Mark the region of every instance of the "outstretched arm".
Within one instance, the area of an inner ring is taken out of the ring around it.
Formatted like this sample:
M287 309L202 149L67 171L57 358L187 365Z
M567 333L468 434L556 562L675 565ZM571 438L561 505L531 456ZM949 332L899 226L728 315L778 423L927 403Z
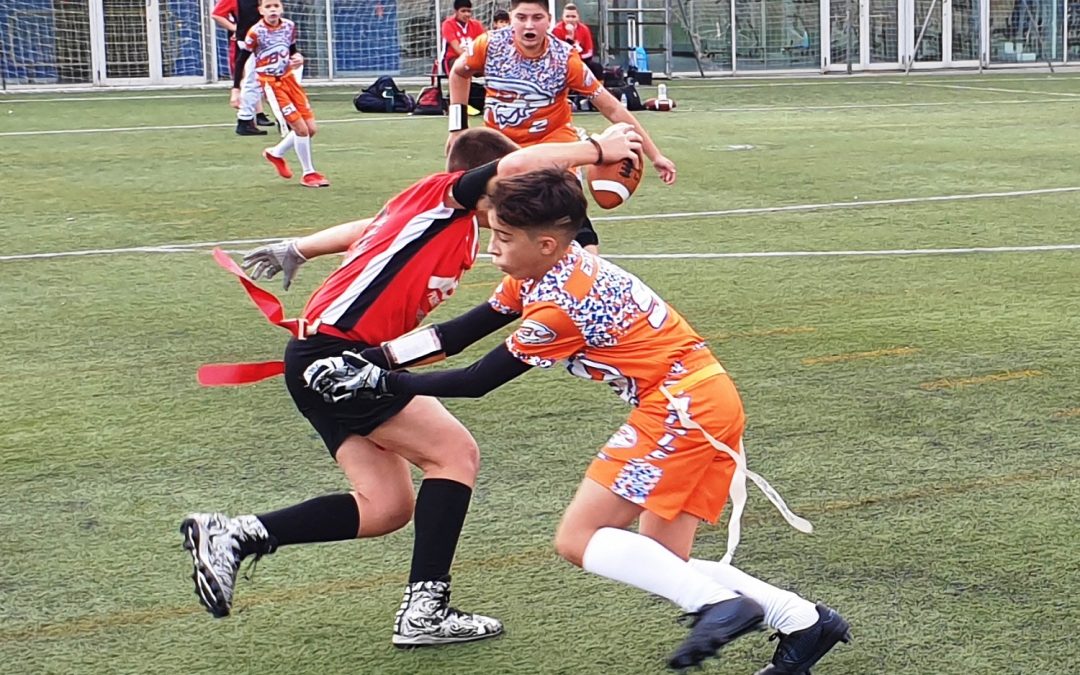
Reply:
M299 266L311 258L326 254L343 252L360 237L365 228L373 221L371 217L331 227L305 237L289 239L255 249L244 256L241 263L242 267L247 270L252 279L271 279L279 273L283 271L283 290L288 290Z
M602 90L592 101L593 105L610 121L614 123L626 123L632 125L634 129L640 136L644 153L653 164L665 184L671 184L675 181L676 173L675 164L661 153L637 118L610 93L606 90Z

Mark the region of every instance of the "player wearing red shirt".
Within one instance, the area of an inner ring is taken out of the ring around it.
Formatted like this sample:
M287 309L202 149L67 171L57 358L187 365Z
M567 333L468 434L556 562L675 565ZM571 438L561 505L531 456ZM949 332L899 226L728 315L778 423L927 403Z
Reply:
M447 75L456 58L470 51L472 42L486 31L481 22L472 18L472 0L454 0L454 14L443 21L441 28L441 34L443 46L443 55L441 63L441 72Z
M578 181L564 171L546 170L499 180L490 196L491 253L494 264L506 275L488 302L469 312L474 340L519 318L522 322L506 341L468 368L430 373L388 371L376 364L381 350L373 349L317 361L303 374L310 387L332 401L347 402L358 396L388 401L399 395L480 396L534 368L564 366L572 375L607 384L633 408L625 424L615 432L593 460L557 531L554 545L561 556L580 568L666 598L697 617L690 634L669 659L669 667L682 670L699 664L726 643L757 628L763 620L783 635L773 659L758 675L804 674L838 642L849 640L848 625L838 613L748 575L728 564L738 542L748 476L753 480L793 526L807 533L812 526L791 512L765 480L747 468L743 447L744 411L734 383L698 334L674 309L634 275L582 249L572 241L587 207ZM689 558L700 521L716 522L729 498L733 499L727 553L721 561ZM626 529L638 520L639 533Z
M449 608L450 567L472 495L478 464L478 447L469 432L433 397L399 397L393 400L333 405L304 385L303 372L318 359L402 338L393 363L411 362L417 339L424 345L431 334L412 332L432 309L453 292L462 274L473 265L477 254L477 206L492 178L545 166L566 167L594 162L601 153L608 162L634 157L641 140L628 125L616 125L594 140L516 150L508 139L491 130L477 129L461 137L451 150L446 172L426 177L387 202L375 217L336 226L315 234L257 249L243 258L254 279L271 278L281 272L287 289L300 265L314 256L345 252L344 262L314 292L299 319L284 320L280 301L253 283L224 253L218 252L270 320L293 333L282 362L224 366L215 384L236 384L284 373L291 399L319 434L348 479L353 492L318 497L278 511L232 518L220 513L193 514L181 525L186 547L192 554L196 592L203 606L217 618L230 614L237 571L243 557L271 553L281 546L382 536L415 521L415 542L409 581L395 621L393 644L415 646L485 639L503 630L499 620ZM468 317L444 331L439 350L456 354L461 333L473 323ZM424 472L419 492L415 497L409 464Z

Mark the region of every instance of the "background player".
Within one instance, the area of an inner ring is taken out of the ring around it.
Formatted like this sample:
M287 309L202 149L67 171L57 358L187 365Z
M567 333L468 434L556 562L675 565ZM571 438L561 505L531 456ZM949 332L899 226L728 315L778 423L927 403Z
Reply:
M218 0L211 13L212 20L228 32L228 62L230 79L235 78L236 60L238 56L237 40L243 38L254 24L260 20L258 9L258 0ZM259 126L274 126L262 110L262 95L254 69L250 69L242 74L241 88L234 91L230 99L230 104L238 110L236 133L240 135L267 135ZM283 124L285 120L279 119L279 123Z
M458 59L450 71L449 131L450 137L468 127L467 105L471 81L474 76L484 74L486 91L484 121L487 126L498 130L523 147L543 142L576 140L578 133L574 127L568 95L572 91L582 95L610 121L632 124L643 139L643 150L665 184L672 184L676 177L676 165L661 153L637 119L609 93L585 66L576 50L570 44L549 37L550 19L546 3L535 0L510 0L511 30L485 33L473 43L471 52ZM599 241L587 218L577 240L585 246L595 246Z
M454 13L443 21L441 28L441 35L443 43L443 56L441 64L441 73L449 74L449 69L457 58L470 50L472 42L478 38L485 30L481 22L472 17L472 0L453 0Z
M290 149L294 149L302 167L302 186L315 188L331 185L325 176L315 170L311 154L311 139L318 130L306 93L292 71L304 62L296 47L297 31L295 23L283 17L283 6L281 0L259 0L259 11L263 18L249 30L240 46L240 53L234 78L234 93L238 91L241 74L248 59L254 54L256 73L268 99L273 101L291 129L277 145L264 151L263 155L275 168L282 178L289 179L293 175L283 157Z

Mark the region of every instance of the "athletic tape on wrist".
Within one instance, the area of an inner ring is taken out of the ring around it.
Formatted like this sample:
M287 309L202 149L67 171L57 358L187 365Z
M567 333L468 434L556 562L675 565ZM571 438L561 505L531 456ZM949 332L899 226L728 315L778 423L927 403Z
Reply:
M449 131L452 132L460 131L468 128L468 118L466 106L462 104L451 104L449 107Z
M433 325L422 327L395 339L381 343L381 347L391 369L395 369L431 363L445 359L446 355L441 342L441 338Z

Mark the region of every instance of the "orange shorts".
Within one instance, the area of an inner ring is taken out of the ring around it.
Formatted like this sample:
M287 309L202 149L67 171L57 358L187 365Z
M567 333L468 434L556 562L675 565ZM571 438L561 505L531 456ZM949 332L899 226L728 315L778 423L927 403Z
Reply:
M620 496L665 519L671 519L684 511L713 524L717 521L728 498L728 491L736 466L731 457L713 447L700 431L683 428L669 402L658 390L647 395L630 415L627 421L609 440L588 468L586 476ZM730 377L722 372L692 385L680 395L677 383L667 387L676 398L689 398L688 412L691 418L718 440L739 452L745 421L741 399Z
M291 124L301 119L308 120L314 119L314 115L305 92L300 84L290 72L280 78L272 77L263 77L261 80L267 100L275 101L284 119Z

